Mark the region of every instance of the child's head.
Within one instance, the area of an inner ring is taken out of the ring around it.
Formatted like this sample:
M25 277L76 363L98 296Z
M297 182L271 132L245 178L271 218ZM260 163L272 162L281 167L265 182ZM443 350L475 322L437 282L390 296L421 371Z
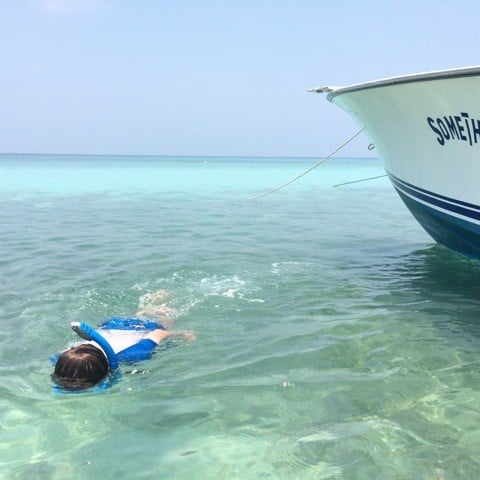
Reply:
M81 344L62 353L57 360L52 378L56 384L68 390L79 390L92 387L103 379L107 375L109 368L108 362L106 357L102 350L91 344Z

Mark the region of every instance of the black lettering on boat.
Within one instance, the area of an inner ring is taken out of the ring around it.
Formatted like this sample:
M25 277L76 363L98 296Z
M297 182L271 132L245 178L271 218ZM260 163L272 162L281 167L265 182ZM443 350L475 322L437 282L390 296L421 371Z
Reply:
M468 113L464 112L461 112L461 116L465 119L465 123L467 130L469 143L471 147L472 144L472 138L471 134L469 120L468 122L469 117Z
M450 133L452 139L455 138L459 139L459 134L457 129L457 125L453 117L451 116L443 116L446 126L447 126Z
M459 112L458 114L446 115L436 117L428 116L426 119L429 126L436 135L436 140L442 147L449 141L456 141L465 142L472 146L480 143L480 119L473 118L466 112Z
M440 145L444 145L445 143L445 141L440 130L438 130L435 126L435 122L433 118L431 117L427 117L427 121L430 127L438 136L437 135L437 140ZM479 135L480 135L480 130L478 131Z
M455 120L457 124L458 129L460 133L460 138L465 141L467 140L467 139L463 133L464 129L463 125L462 124L462 118L459 116L455 116Z
M440 129L445 140L449 140L450 139L450 135L448 130L444 122L441 118L437 118L436 120L437 124Z
M473 133L474 143L478 143L480 136L480 120L471 119L472 125L472 129Z

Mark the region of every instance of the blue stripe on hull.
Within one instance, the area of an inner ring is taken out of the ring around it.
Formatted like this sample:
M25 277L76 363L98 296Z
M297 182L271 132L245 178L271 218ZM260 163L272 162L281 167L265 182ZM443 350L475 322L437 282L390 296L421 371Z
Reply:
M391 177L391 180L397 190L400 189L407 194L425 202L443 209L475 220L480 220L480 211L477 207L472 205L466 208L461 204L465 203L453 199L443 200L447 198L419 188Z
M398 189L394 182L394 185L399 195L407 207L422 226L432 237L435 240L451 249L470 257L480 258L480 226L462 219L455 217L428 206L415 200ZM431 203L435 204L437 202L433 201Z
M467 207L462 213L469 216L469 212L472 211L480 212L480 207L477 205L449 197L418 187L399 178L388 172L387 172L392 183L400 188L407 189L412 193L419 198L424 198L437 199L442 201L442 203L435 202L435 204L448 209L450 205Z

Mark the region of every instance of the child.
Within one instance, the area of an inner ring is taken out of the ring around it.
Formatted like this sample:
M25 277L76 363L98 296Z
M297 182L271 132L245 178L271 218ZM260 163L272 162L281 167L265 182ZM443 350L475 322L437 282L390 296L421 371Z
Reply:
M169 314L173 310L161 303L167 294L163 290L147 296L150 303L137 312L135 318L113 318L105 322L96 330L83 323L74 322L70 326L83 338L89 341L73 347L61 353L56 362L52 379L60 389L68 391L75 391L87 389L97 386L102 389L108 386L108 376L110 371L116 371L119 362L133 362L140 361L150 358L156 346L168 338L181 338L187 341L195 340L195 334L190 331L167 331L165 326L172 327L173 319ZM151 318L162 319L163 324L145 319L147 316Z

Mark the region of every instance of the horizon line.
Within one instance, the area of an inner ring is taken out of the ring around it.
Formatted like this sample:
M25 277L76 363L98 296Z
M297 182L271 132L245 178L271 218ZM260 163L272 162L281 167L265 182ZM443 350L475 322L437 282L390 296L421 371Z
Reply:
M317 156L305 155L306 156L298 155L224 155L220 154L212 155L176 154L118 154L112 153L108 154L102 153L41 153L19 152L0 152L0 156L9 155L19 155L42 156L79 156L86 157L90 156L117 157L166 157L183 158L187 157L194 158L279 158L284 159L307 158L312 159L325 158L321 155ZM332 158L347 159L353 158L362 159L373 159L378 160L378 157L374 156L342 156Z

